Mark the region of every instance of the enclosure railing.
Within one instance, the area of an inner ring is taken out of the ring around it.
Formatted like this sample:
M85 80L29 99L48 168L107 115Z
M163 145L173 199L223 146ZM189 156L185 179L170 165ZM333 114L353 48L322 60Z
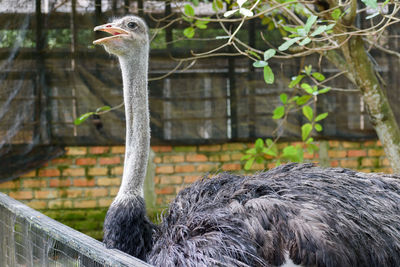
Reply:
M77 267L81 266L90 267L94 266L98 267L103 266L115 267L124 266L150 267L151 266L129 255L117 250L106 249L102 243L88 236L60 223L29 207L11 198L4 194L0 193L0 267L17 267L56 266Z

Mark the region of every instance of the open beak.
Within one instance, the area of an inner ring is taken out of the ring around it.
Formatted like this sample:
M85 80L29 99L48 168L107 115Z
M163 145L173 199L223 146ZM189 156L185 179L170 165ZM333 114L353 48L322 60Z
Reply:
M93 41L93 44L98 45L102 44L112 39L121 37L121 36L125 35L129 35L129 32L128 32L121 28L117 27L112 24L108 23L110 24L99 25L101 26L96 26L94 29L94 31L103 31L111 34L113 36L106 37Z

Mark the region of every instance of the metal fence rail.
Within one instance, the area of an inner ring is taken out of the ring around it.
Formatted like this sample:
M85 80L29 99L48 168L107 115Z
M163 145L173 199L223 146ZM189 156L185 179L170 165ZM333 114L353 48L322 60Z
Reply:
M91 267L109 266L111 267L128 266L149 267L151 266L131 256L117 250L112 250L106 249L102 243L54 220L35 210L11 198L4 194L0 193L0 267L15 267L22 266L27 267L46 266L71 266L76 267L80 266Z

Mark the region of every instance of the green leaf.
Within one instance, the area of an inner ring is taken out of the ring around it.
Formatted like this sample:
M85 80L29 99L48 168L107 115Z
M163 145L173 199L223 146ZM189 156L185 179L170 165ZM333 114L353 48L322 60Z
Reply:
M303 79L304 75L299 75L297 76L293 79L292 80L289 85L289 86L287 87L292 88L296 85Z
M238 9L233 9L235 10L231 10L224 13L224 17L228 17L239 11Z
M281 94L280 95L280 99L283 104L286 104L287 102L288 97L287 94L283 93Z
M301 46L302 46L306 45L312 41L309 37L306 37L306 38L302 40L299 44Z
M263 146L264 148L264 143L263 139L259 138L258 138L255 143L255 148L258 150L262 150Z
M309 136L312 130L312 125L309 123L305 123L307 124L302 125L301 129L302 131L302 140L305 141Z
M321 120L325 119L328 115L327 111L326 113L319 114L315 119L315 122L321 121Z
M199 0L192 0L193 4L196 6L200 5L199 4Z
M74 124L76 125L80 125L82 123L92 115L95 113L93 112L88 112L90 113L86 113L82 115L81 116L74 120Z
M95 113L107 111L112 109L111 108L110 106L102 106L104 107L100 107L96 109Z
M224 5L223 7L223 3L222 0L213 0L213 2L212 7L213 11L217 12L222 9L223 9Z
M287 26L283 26L283 29L287 31L288 32L295 33L298 31L296 30L298 29Z
M269 138L267 138L265 142L266 142L267 146L270 147L273 145L273 140Z
M278 159L276 162L276 167L280 166L281 165L281 161Z
M264 162L264 158L260 156L258 156L258 158L257 156L255 160L257 164L262 164Z
M188 27L184 29L183 33L187 38L191 38L193 37L195 33L195 29L192 27Z
M306 140L306 144L309 144L315 140L311 137L310 137Z
M265 51L264 54L264 61L266 61L275 55L276 53L275 49L269 49Z
M255 57L260 60L261 58L257 53L251 50L246 50L245 52Z
M300 97L296 100L296 104L299 106L306 104L310 99L313 96L309 95L304 95Z
M249 154L255 154L253 155L257 154L257 152L256 148L253 148L249 149L245 152Z
M250 158L245 164L244 168L245 170L249 170L253 164L255 159L254 157L252 158Z
M264 79L267 84L272 84L274 81L274 75L271 68L269 66L265 66L264 69Z
M184 7L184 11L185 15L190 16L188 17L193 17L195 14L194 8L189 4L186 4Z
M327 24L326 30L327 32L331 30L332 28L333 30L333 27L337 24L329 24L328 26Z
M325 87L327 88L324 88L318 91L318 94L321 94L326 93L332 89L329 87Z
M285 42L280 46L279 46L278 50L280 51L284 51L286 50L295 43L301 39L301 37L296 37L292 39L290 39Z
M275 119L279 119L283 117L285 113L285 108L284 106L280 106L276 108L275 108L273 112L273 117L271 118Z
M318 17L314 15L310 15L310 17L308 17L306 24L304 27L304 29L306 32L307 33L309 32L312 26L316 21L318 18Z
M271 149L265 149L263 152L268 155L271 156L276 157L277 155L276 151L275 151Z
M250 159L252 156L251 154L247 154L247 155L242 156L240 160L241 160L241 161Z
M334 20L338 20L340 17L342 13L340 9L338 8L336 9L333 11L332 11L331 15Z
M203 22L205 21L201 21L197 20L195 23L195 26L200 29L207 29L207 25L205 24L208 24Z
M312 70L312 66L310 65L306 66L305 67L305 73L308 75L310 75Z
M317 129L315 130L319 132L322 131L323 128L321 124L317 123L314 125L314 128Z
M327 26L325 25L321 25L323 26L319 26L311 35L313 37L321 34L325 31L326 31Z
M311 107L309 106L303 106L302 111L305 117L311 122L313 118L313 111Z
M262 68L268 65L268 63L264 61L263 61L259 60L261 61L256 61L253 63L253 67L257 68L261 68L262 66Z
M373 9L377 9L378 7L378 5L377 0L361 0L365 5Z
M321 81L325 80L325 76L322 74L318 72L315 72L311 74L313 77L319 81Z
M301 84L301 88L303 88L307 93L312 94L313 94L314 91L313 90L311 86L307 83L303 83Z

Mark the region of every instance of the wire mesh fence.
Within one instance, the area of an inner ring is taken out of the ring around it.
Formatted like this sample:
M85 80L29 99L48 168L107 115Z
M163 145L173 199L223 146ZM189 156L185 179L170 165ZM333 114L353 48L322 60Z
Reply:
M117 250L112 250L106 249L102 243L94 239L68 227L46 216L11 198L4 194L0 193L0 267L17 267L21 266L28 267L44 266L49 267L68 266L78 267L82 266L87 267L98 267L107 266L111 267L126 266L130 266L145 267L149 265L131 256Z

